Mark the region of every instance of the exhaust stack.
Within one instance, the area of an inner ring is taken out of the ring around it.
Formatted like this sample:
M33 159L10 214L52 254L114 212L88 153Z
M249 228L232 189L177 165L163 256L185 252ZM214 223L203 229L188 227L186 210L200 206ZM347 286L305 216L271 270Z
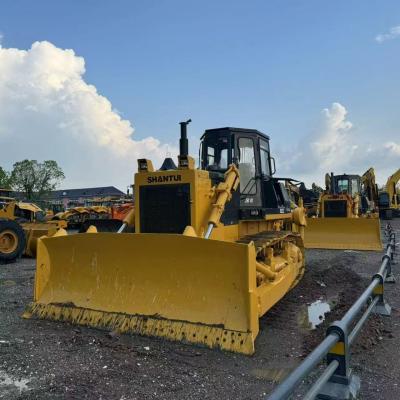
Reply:
M179 143L180 147L180 157L184 157L188 156L188 147L187 130L187 126L191 121L191 119L188 119L188 120L184 122L180 122L180 139Z

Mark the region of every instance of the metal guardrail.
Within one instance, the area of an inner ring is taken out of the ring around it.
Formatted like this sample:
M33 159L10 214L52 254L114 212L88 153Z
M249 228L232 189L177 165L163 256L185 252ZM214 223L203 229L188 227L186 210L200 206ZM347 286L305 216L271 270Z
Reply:
M358 299L346 313L341 320L330 325L325 338L303 361L266 399L271 400L284 400L289 398L303 381L326 356L326 366L323 372L304 396L302 400L323 399L349 399L356 398L360 387L360 379L352 373L350 366L350 347L360 332L371 313L389 316L391 312L391 308L384 298L384 282L395 283L391 268L394 263L394 258L396 242L395 234L389 224L385 230L389 240L378 272L372 277L372 281ZM366 310L350 332L352 326L365 305L367 305Z

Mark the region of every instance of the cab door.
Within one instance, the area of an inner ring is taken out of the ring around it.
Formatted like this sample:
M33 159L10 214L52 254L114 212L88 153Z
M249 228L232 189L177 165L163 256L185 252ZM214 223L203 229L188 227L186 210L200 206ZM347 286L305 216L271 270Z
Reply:
M237 159L240 176L240 205L241 209L248 208L261 208L262 204L261 198L260 171L260 161L258 155L258 138L250 135L239 135L236 141Z

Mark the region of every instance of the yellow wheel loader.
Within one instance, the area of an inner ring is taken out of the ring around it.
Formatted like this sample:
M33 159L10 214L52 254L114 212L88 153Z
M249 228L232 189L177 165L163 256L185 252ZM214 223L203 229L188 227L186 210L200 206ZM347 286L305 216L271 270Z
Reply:
M400 193L398 190L397 185L400 180L400 168L395 173L388 178L386 185L383 191L379 192L379 211L382 218L387 219L391 219L394 217L400 217Z
M316 218L307 218L307 226L305 236L305 248L334 249L372 250L377 251L382 250L380 223L378 215L362 189L362 178L358 175L332 175L326 174L326 189L319 197Z
M181 123L180 153L177 167L171 159L167 159L160 170L155 170L150 160L138 159L138 171L135 175L135 204L118 233L97 232L93 226L85 233L70 235L60 231L52 237L39 239L33 303L27 307L24 317L36 317L139 334L204 345L249 354L254 353L254 342L259 330L259 319L299 281L304 271L304 252L303 239L305 216L302 208L291 209L288 194L283 184L273 177L274 162L269 150L269 137L257 130L233 128L207 129L201 139L201 166L197 170L188 152L187 125L191 120ZM127 233L126 229L134 226L134 233Z
M24 232L20 224L19 225L16 221L3 218L0 218L0 264L12 262L21 257L25 249L26 244L26 240Z
M42 218L44 219L44 213L38 206L32 203L20 202L11 197L5 196L0 196L0 263L16 261L22 254L33 258L36 254L36 246L38 237L46 235L47 237L52 235L64 225L56 222L41 222ZM2 189L2 194L6 191Z

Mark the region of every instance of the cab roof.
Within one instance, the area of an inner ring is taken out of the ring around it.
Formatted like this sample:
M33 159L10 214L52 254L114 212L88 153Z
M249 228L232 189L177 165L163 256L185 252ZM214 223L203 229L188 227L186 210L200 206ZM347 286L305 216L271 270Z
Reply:
M361 177L360 175L352 174L341 174L339 175L334 175L334 179L360 179Z
M232 134L237 133L246 133L260 136L268 140L270 140L269 136L255 129L240 128L232 127L224 127L220 128L216 128L210 129L205 130L204 134L202 135L201 139L207 134L211 134L216 133L214 134L223 133L228 133L228 132Z

